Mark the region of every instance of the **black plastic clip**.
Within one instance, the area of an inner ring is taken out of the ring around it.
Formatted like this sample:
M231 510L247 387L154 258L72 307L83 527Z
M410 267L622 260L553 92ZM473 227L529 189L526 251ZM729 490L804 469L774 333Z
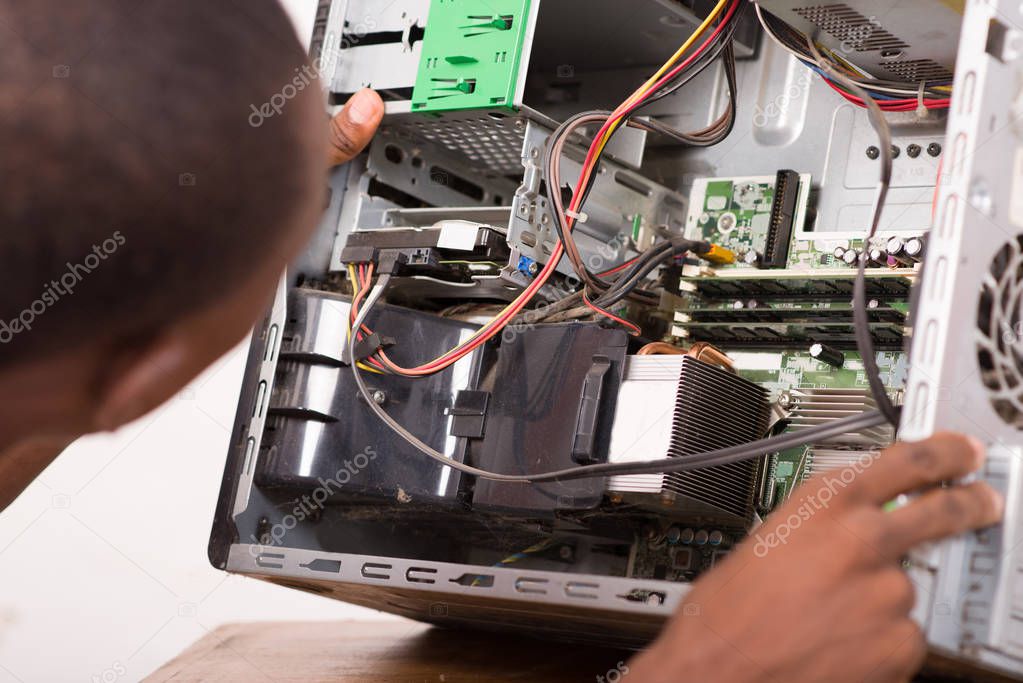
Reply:
M593 357L592 367L587 371L582 387L579 409L577 417L572 452L572 459L579 464L592 464L596 462L595 454L597 425L605 378L612 366L612 361L606 356L598 355Z

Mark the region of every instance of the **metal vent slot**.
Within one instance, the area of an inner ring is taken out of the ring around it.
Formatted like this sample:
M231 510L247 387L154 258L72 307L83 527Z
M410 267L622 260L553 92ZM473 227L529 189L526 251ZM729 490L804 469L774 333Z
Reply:
M793 9L804 19L842 43L843 48L857 52L876 51L903 50L910 47L907 43L882 28L876 19L866 17L845 4L828 4L824 5L812 5Z
M989 391L991 403L997 414L1007 423L1023 431L1023 336L1023 297L1019 294L1023 286L1023 234L1007 244L997 253L987 274L982 283L977 319L978 335L977 350L982 382Z
M931 81L951 81L954 77L953 73L941 65L929 59L917 59L915 60L904 60L887 62L882 65L886 71L904 81L910 82Z

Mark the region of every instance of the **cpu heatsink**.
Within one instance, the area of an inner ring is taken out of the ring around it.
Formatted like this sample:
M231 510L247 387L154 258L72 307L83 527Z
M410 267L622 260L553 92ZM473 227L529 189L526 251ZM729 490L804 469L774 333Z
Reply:
M851 417L876 410L877 405L869 389L813 388L804 388L790 391L782 397L782 403L787 405L790 411L789 418L789 431L796 431L818 426L843 418ZM848 449L865 450L887 447L893 439L893 429L889 424L854 432L850 432L833 437L825 442L818 442L818 445L843 447Z
M630 462L659 458L680 458L750 442L763 437L767 429L769 413L766 390L730 372L686 356L638 356L630 358L619 398L610 450L611 462ZM613 477L608 486L612 493L654 495L682 506L694 504L749 520L752 514L756 474L756 460L664 475L633 475Z

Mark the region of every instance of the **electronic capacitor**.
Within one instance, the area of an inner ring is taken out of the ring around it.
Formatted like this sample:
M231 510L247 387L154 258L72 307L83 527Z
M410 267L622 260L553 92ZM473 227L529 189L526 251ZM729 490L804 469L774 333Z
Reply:
M814 343L809 350L811 357L821 362L823 362L833 367L838 368L844 367L845 357L844 353L837 349L820 343Z

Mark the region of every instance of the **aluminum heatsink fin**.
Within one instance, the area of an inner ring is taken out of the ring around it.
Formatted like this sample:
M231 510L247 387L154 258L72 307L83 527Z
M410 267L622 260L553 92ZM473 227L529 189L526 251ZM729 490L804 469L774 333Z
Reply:
M861 466L878 456L879 452L872 450L842 450L815 446L811 448L807 467L811 475L836 472L850 467Z
M828 423L838 419L854 416L877 409L877 404L868 389L811 388L790 391L790 398L792 405L790 417L790 431L796 431ZM834 437L826 443L831 446L841 446L858 449L886 448L893 441L893 430L889 424L857 432L853 432Z
M767 430L769 415L766 390L756 384L715 366L685 356L682 361L668 455L677 458L742 444L762 438ZM748 520L752 516L757 462L750 461L665 475L662 492L687 497Z

